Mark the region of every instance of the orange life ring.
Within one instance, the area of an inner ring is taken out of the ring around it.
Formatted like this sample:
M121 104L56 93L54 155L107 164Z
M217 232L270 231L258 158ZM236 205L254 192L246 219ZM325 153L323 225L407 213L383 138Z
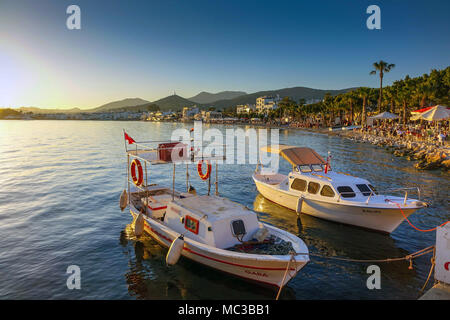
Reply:
M211 171L212 167L208 160L207 162L206 160L207 167L207 169L206 173L203 173L202 166L204 161L202 160L201 159L198 163L197 169L199 177L203 180L207 180L209 178Z
M138 159L134 159L131 164L131 173L132 179L133 181L136 186L140 186L142 184L143 180L143 171L142 166L139 160ZM136 166L138 170L138 174L136 177Z

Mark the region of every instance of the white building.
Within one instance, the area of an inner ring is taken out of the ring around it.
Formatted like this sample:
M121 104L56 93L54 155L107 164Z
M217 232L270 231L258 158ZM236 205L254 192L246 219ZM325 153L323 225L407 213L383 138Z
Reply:
M207 113L206 111L206 115L205 119L206 121L210 121L215 120L222 119L222 113L220 112L212 111L208 111Z
M199 113L199 108L195 106L191 107L184 107L182 113L183 118L187 119L193 117L197 114Z
M266 96L258 97L256 100L256 110L260 113L267 113L268 111L275 110L278 108L278 102L281 100L278 94L276 97L272 96Z
M256 110L256 106L253 104L246 104L244 105L238 105L236 110L237 114L246 113L255 112Z

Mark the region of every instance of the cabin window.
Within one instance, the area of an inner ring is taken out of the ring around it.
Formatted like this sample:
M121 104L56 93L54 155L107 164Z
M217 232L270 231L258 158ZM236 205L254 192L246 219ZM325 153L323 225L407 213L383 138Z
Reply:
M315 182L309 182L308 187L308 192L312 194L316 194L319 190L320 188L320 184Z
M312 172L312 171L309 165L300 165L298 166L301 172Z
M363 184L358 184L356 185L357 187L364 196L367 196L371 195L371 191L369 187L367 185Z
M353 190L350 186L339 186L338 188L337 186L337 191L340 193L341 197L346 198L351 198L356 196L355 192Z
M322 188L322 189L320 193L323 196L330 197L334 197L335 195L335 193L331 187L332 186L326 185L325 184Z
M198 220L187 215L185 218L185 228L190 231L196 234L198 234L199 230L199 220Z
M300 179L294 179L294 180L291 185L291 189L304 192L306 190L306 186L307 184L306 180Z
M313 171L318 172L319 172L323 171L323 167L320 165L312 165L312 167Z
M378 195L378 193L374 186L370 184L367 186L369 186L371 190L376 194L374 195Z

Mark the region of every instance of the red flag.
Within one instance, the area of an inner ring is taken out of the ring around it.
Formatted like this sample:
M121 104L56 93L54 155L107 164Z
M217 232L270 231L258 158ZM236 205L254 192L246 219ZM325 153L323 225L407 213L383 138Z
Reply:
M128 144L132 144L135 143L135 140L131 137L124 131L124 136L126 141L127 139L128 143Z
M332 156L328 155L325 167L325 174L327 174L329 169L330 169L330 163L331 157Z

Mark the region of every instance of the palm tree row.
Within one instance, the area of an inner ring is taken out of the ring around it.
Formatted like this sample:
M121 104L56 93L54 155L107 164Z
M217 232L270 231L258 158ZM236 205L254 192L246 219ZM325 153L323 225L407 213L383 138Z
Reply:
M440 70L433 69L430 73L414 78L407 76L403 79L395 81L389 86L383 88L383 78L396 65L381 61L373 64L374 70L370 74L378 73L380 78L380 89L361 87L345 93L334 96L327 94L321 102L306 105L304 98L297 102L285 97L279 104L279 108L266 115L272 119L289 117L293 120L302 121L308 120L321 123L323 125L333 125L335 118L346 119L348 123L357 124L365 123L367 113L372 112L390 111L401 115L402 122L406 123L409 118L409 112L419 108L439 104L450 106L450 67Z

